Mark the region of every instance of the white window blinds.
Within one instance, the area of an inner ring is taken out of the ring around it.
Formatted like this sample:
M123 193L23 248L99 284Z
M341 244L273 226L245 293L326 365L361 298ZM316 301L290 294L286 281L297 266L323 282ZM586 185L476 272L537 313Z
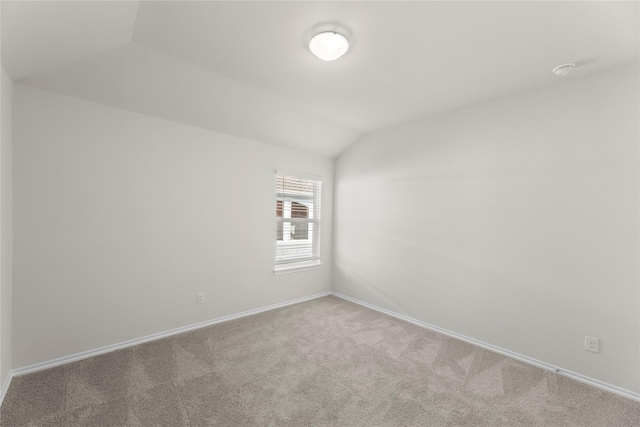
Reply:
M319 260L320 252L320 225L321 182L318 178L304 177L279 171L276 175L276 186L277 190L276 203L276 265Z

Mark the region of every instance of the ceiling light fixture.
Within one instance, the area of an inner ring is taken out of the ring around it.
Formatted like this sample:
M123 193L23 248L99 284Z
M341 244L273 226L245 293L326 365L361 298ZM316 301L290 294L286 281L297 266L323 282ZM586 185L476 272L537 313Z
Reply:
M332 61L344 55L348 51L349 43L345 37L335 32L324 32L314 36L310 41L309 48L312 53L319 58L326 61Z
M557 76L565 76L571 72L575 66L575 64L573 63L567 63L569 64L564 64L554 68L552 71Z

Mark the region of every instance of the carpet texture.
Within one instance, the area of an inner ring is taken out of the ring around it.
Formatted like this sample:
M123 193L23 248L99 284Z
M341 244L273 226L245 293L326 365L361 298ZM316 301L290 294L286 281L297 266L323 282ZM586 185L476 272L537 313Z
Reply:
M27 426L171 426L367 426L640 426L640 403L583 384L334 297L329 296L205 328L35 373L14 378L0 412L2 427Z

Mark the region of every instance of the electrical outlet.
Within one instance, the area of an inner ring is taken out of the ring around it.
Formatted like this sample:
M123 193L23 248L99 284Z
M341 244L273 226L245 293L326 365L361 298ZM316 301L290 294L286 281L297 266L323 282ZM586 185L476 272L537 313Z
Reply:
M585 336L585 350L588 351L592 352L599 353L599 339L594 337Z
M197 304L201 304L205 303L205 293L203 292L197 294Z
M351 275L347 274L345 276L345 281L348 285L350 282L350 276Z

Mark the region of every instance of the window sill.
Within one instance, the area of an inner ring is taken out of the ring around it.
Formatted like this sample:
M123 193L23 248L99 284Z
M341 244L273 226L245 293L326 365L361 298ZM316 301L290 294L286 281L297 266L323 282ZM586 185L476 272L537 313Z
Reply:
M278 265L274 267L273 271L274 275L278 275L291 273L310 270L319 269L321 265L320 261L306 261L304 262L300 262L288 264Z

